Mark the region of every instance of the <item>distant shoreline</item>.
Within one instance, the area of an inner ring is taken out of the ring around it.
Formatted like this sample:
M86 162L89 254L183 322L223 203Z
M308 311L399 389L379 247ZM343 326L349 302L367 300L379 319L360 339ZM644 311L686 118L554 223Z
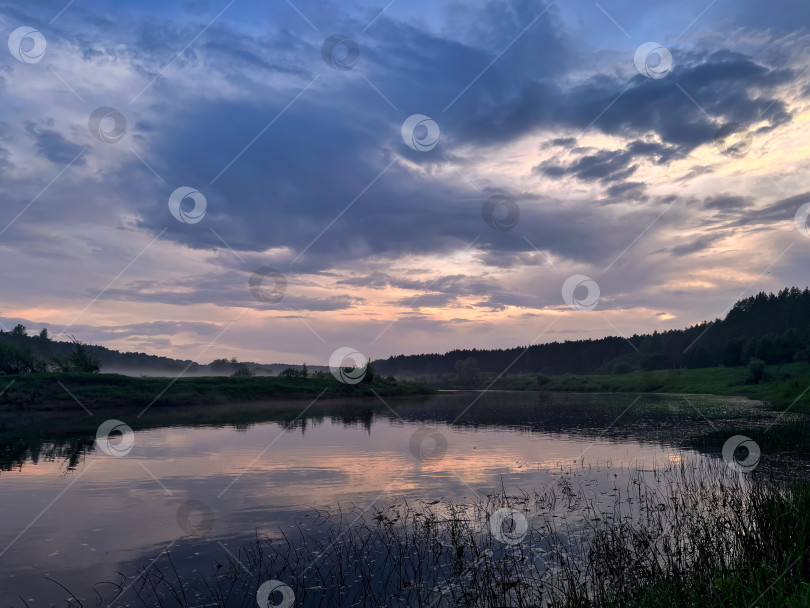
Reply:
M434 394L436 390L417 383L386 380L378 377L371 381L351 385L342 383L331 377L291 378L272 376L241 377L215 376L184 378L138 377L101 373L44 373L7 376L0 378L0 390L6 389L0 396L0 412L72 410L87 408L105 409L115 407L162 407L190 406L271 400L306 400L318 397L348 399L379 396L385 397Z
M810 364L804 361L785 364L764 366L761 377L753 380L749 368L741 366L659 370L618 374L602 374L580 375L575 374L551 375L523 373L497 377L493 372L481 372L475 386L465 385L456 381L450 374L440 377L416 377L416 381L424 383L438 390L485 390L539 391L561 393L614 393L619 392L685 395L698 394L747 398L766 402L778 409L790 405L793 412L810 414Z

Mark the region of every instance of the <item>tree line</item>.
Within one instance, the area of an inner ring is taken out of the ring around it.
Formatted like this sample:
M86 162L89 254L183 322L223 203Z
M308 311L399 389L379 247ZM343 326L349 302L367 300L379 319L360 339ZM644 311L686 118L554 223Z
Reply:
M100 370L100 362L91 351L91 347L70 335L70 342L56 342L51 340L45 327L37 336L29 336L24 325L19 324L9 331L0 331L0 374L6 375L36 373L44 373L49 371L82 372L94 373Z
M218 359L205 367L193 362L135 352L122 352L97 345L85 344L71 335L67 341L52 340L46 327L37 334L29 335L27 328L20 323L10 330L0 330L0 375L39 373L56 371L93 373L99 371L102 367L115 369L140 370L159 370L168 372L195 371L206 369L212 373L226 375L243 369L245 365L234 360Z
M520 374L531 373L548 375L625 373L650 370L748 365L752 360L770 364L810 360L810 288L789 287L775 294L762 292L737 302L724 318L700 323L683 329L634 335L628 338L616 337L558 342L506 349L460 349L441 354L400 355L374 361L373 368L380 375L407 378L454 374L462 384L475 385L480 372ZM184 373L190 375L280 375L305 378L317 372L328 373L327 366L296 367L283 364L242 363L234 359L217 359L207 365L137 352L123 352L101 346L84 344L71 336L69 341L52 340L46 328L31 336L22 324L9 331L0 331L0 374L36 373L50 371L108 371Z
M137 352L124 352L98 345L85 344L71 335L67 341L53 340L45 327L37 334L30 334L24 325L18 324L10 330L0 330L0 375L43 373L56 371L93 373L102 370L106 371L148 374L158 372L170 374L232 376L242 377L279 375L305 378L313 374L323 375L329 368L325 366L292 366L285 364L263 364L239 361L235 358L218 358L207 364L200 364L190 360L183 360Z
M374 362L379 373L405 377L421 377L455 373L460 381L473 383L478 372L501 372L509 368L508 374L537 373L549 375L574 374L603 374L665 369L747 365L753 360L774 364L796 361L810 361L810 292L809 288L788 287L775 294L762 292L736 302L724 318L700 323L684 329L633 335L628 338L616 337L558 342L506 349L460 349L441 354L401 355Z

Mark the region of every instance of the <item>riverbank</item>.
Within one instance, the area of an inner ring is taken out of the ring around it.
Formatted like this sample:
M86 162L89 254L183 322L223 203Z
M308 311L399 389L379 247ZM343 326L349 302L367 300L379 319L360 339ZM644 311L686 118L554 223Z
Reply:
M320 398L350 398L382 396L387 397L432 394L434 390L418 383L388 380L377 377L371 382L363 382L353 385L344 384L329 376L304 378L268 377L205 377L183 378L133 377L115 374L59 373L12 375L0 379L0 411L96 409L126 407L154 407L185 406L271 400L302 400Z
M810 394L810 363L796 362L787 364L765 366L759 370L753 370L749 367L713 367L709 368L661 370L604 375L573 375L547 376L543 374L516 374L499 377L494 373L480 373L475 386L463 386L456 382L454 375L418 379L437 389L475 389L529 391L538 391L554 393L638 393L688 395L713 395L727 397L740 397L763 402L763 406L786 414L763 426L760 422L741 418L733 433L752 438L765 451L784 454L794 452L810 454ZM692 441L692 446L701 449L722 444L728 437L728 428L722 431L709 428L700 438ZM712 421L716 415L713 411L700 409L699 413L706 421Z
M572 375L548 376L541 374L516 374L496 378L496 374L481 374L478 388L488 387L492 390L518 390L564 392L608 392L706 394L725 396L739 396L768 402L778 409L789 407L794 413L810 413L810 363L797 362L783 365L765 366L761 377L755 379L748 367L714 367L710 368L661 370L604 375ZM448 381L419 379L438 389L451 388L473 388Z

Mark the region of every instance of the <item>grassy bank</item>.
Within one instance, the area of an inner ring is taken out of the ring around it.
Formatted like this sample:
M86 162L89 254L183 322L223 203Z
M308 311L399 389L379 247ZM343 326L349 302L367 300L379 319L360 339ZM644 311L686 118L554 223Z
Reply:
M744 367L717 367L698 369L662 370L612 375L516 376L503 378L495 382L493 388L520 390L537 390L567 392L635 392L689 394L708 394L726 396L739 396L764 401L772 408L791 413L773 426L762 427L741 421L735 432L753 439L762 450L772 454L799 453L810 454L810 409L810 364L797 362L775 366L766 366L764 377L758 382L753 382L749 370ZM695 443L695 447L721 445L728 437L728 431L708 431Z
M716 367L697 369L685 369L663 370L607 375L571 375L547 376L540 374L520 374L505 376L496 380L494 374L482 374L477 388L483 388L491 384L491 388L499 390L525 390L587 392L633 392L709 394L731 396L742 396L771 402L776 406L793 405L790 411L810 413L810 364L797 362L783 365L766 366L764 380L755 383L751 380L749 370L744 367ZM452 382L430 382L439 388L462 388Z
M495 373L480 373L474 386L458 384L454 375L419 379L439 389L453 388L553 392L568 393L646 393L696 395L738 396L765 402L765 406L790 414L780 418L776 424L763 426L741 418L735 432L753 438L762 449L771 453L797 453L810 454L810 409L810 363L795 362L787 364L766 366L759 381L755 382L748 367L716 367L696 369L674 369L604 375L570 375L548 376L541 374L515 374L497 378ZM707 433L690 445L699 449L720 445L728 438L729 429L714 431L707 428ZM712 420L717 413L705 408L699 411L703 419Z
M390 381L377 377L371 382L364 382L354 385L343 384L330 376L305 378L267 377L210 377L178 378L133 377L115 374L44 373L12 376L4 376L0 382L0 390L6 389L0 397L0 411L81 409L83 405L88 408L129 407L162 407L285 399L311 399L322 393L322 398L350 398L374 396L375 392L382 396L405 396L431 393L432 389L416 383Z

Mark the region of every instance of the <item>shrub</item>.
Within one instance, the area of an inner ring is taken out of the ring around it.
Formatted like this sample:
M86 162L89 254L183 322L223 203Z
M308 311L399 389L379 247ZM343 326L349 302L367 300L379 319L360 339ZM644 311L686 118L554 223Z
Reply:
M642 390L645 392L649 392L657 390L663 387L664 383L658 374L650 372L644 372L642 375Z
M613 365L612 373L617 375L630 373L633 370L630 364L626 362L620 362Z
M46 363L34 356L30 348L18 348L5 342L0 342L0 373L9 375L18 374L40 373L46 371Z
M100 371L100 362L90 351L88 346L72 336L73 350L65 357L55 357L51 360L60 371L94 373Z
M663 354L653 354L642 359L640 365L643 370L651 370L672 369L674 366L674 361L670 356Z
M758 384L766 379L765 362L755 358L751 359L747 367L748 371L748 383Z

